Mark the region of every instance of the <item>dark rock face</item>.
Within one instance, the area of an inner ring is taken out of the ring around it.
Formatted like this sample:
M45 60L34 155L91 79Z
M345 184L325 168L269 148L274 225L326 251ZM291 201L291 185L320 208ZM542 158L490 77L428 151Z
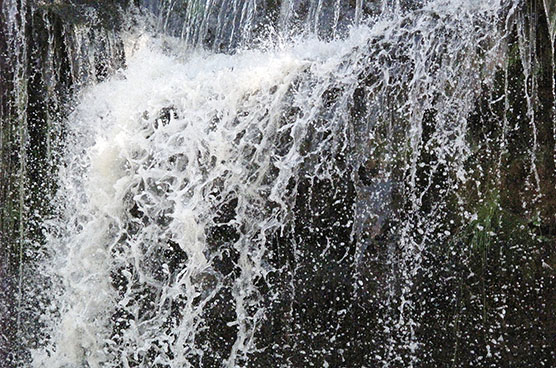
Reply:
M279 271L255 283L267 312L255 338L265 348L240 362L247 367L351 367L378 366L394 348L402 359L391 361L390 367L405 367L417 356L418 366L550 367L556 365L556 299L556 211L554 58L554 8L548 0L529 0L520 13L523 29L509 29L507 61L497 74L493 91L485 88L470 122L468 139L477 147L466 164L470 179L467 186L454 189L445 201L448 238L422 252L423 263L411 280L403 279L403 250L395 243L405 222L418 220L405 216L410 205L403 195L402 173L388 179L381 177L380 159L369 159L364 166L350 168L354 176L315 180L299 178L292 228L269 239L270 261ZM20 294L33 293L18 284L37 275L31 269L42 252L41 221L53 211L46 199L57 188L54 182L56 157L63 149L63 119L67 114L72 94L84 83L103 80L124 63L122 46L116 34L121 24L118 14L119 2L72 1L19 9L26 22L22 43L27 53L14 53L6 11L0 12L0 86L1 100L0 233L0 367L13 367L25 360L28 349L38 345L42 337L38 311L48 303L41 295L19 300ZM205 307L204 323L207 328L197 336L208 351L198 366L219 367L229 354L237 331L231 301L233 284L224 284L224 290ZM223 275L234 274L238 255L232 246L239 230L228 224L235 215L237 199L230 199L216 214L215 226L205 234L211 246L226 250L227 257L216 261L215 272L201 276L199 282L210 291ZM427 165L437 158L426 152L419 158L425 165L417 172L424 193L428 187L419 215L430 216L448 189L443 167L431 174ZM411 301L417 347L407 346L408 336L391 337L383 318L400 319L401 295ZM71 30L73 26L86 27L95 63L81 69L75 62L82 54ZM165 253L153 255L150 261L167 260L171 271L187 261L187 255L169 239ZM427 142L434 133L435 110L423 114L423 140ZM202 43L219 51L240 43L216 45L222 38L209 32ZM143 225L143 213L134 206L130 211L130 227ZM260 13L276 17L281 2L267 1ZM354 95L353 119L360 119L366 104ZM376 202L362 204L360 197L378 192ZM175 112L170 108L161 112L161 127ZM311 7L299 1L297 12L300 16ZM478 214L476 219L462 219L462 210ZM176 301L171 319L180 316L180 301ZM126 283L114 272L113 287ZM148 352L143 362L153 363L155 352ZM16 78L17 64L22 65L23 80ZM167 24L180 25L178 12ZM368 15L376 11L371 2L364 10ZM147 314L149 295L138 295L144 302ZM93 21L87 16L92 10L99 16ZM523 63L523 52L528 53L530 64ZM25 92L18 92L17 82L25 86ZM127 326L114 326L114 335ZM404 5L409 9L418 5L409 1ZM387 311L383 300L392 298ZM337 161L350 166L349 158ZM334 102L334 91L329 91L330 101ZM123 316L115 312L114 322Z

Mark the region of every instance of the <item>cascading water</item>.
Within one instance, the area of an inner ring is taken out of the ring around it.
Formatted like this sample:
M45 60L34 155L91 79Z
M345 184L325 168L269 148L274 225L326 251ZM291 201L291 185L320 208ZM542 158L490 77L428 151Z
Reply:
M545 299L554 284L551 213L553 167L546 160L554 155L554 69L551 78L536 77L535 66L541 64L533 38L535 22L524 16L523 2L498 0L352 1L169 0L148 1L118 10L125 21L113 33L78 22L65 28L72 90L51 96L73 95L56 151L47 161L56 168L49 215L39 219L44 238L38 240L27 282L36 322L26 333L41 333L19 365L38 367L429 367L431 363L458 366L502 366L511 359L514 340L507 326L522 326L505 315L513 297L504 278L499 289L488 293L488 263L499 264L503 274L532 242L546 251L542 259L546 275L521 280L526 291ZM536 361L549 367L554 358L549 340L550 318L543 326ZM55 32L50 32L45 85L56 86ZM543 111L535 87L547 84L552 93ZM552 46L554 34L550 5L543 5ZM522 180L514 199L503 194L513 181ZM495 245L496 237L516 251L509 255ZM506 205L512 211L511 226L502 228ZM511 80L516 69L525 76L523 86ZM527 142L524 148L514 140L518 131ZM523 158L518 167L508 157L513 153ZM102 17L92 10L74 17ZM515 206L524 213L522 221L513 215ZM481 324L476 335L469 335L473 324ZM443 330L454 334L443 344ZM479 310L467 320L466 310ZM16 96L28 96L14 87ZM45 14L45 27L53 26Z

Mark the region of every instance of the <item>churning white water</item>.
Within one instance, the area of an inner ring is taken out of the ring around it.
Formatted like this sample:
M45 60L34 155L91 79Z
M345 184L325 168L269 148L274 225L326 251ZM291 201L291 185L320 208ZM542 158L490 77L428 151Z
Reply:
M182 41L137 31L126 38L127 67L108 80L85 88L67 122L67 143L59 171L58 216L48 222L49 261L43 266L53 281L51 304L44 313L51 336L44 347L33 352L34 367L199 367L212 348L201 336L212 328L205 317L219 302L231 305L235 315L226 324L235 331L229 349L217 358L227 367L243 366L252 353L272 347L258 345L257 332L269 312L265 306L274 299L272 273L278 272L268 245L273 238L295 231L291 218L302 180L354 180L357 201L348 211L353 214L351 237L358 241L356 255L365 251L367 234L379 233L393 188L403 191L411 205L405 209L405 222L398 227L397 247L402 250L395 277L402 286L400 294L389 294L400 301L398 318L383 317L384 330L389 331L392 348L381 360L385 366L396 359L396 344L405 344L412 351L418 349L410 288L413 276L421 266L420 255L432 239L442 237L443 198L438 199L438 210L424 217L420 211L421 199L429 188L416 190L416 172L423 151L438 158L430 169L429 178L443 170L448 191L468 180L463 165L472 148L466 144L467 121L482 86L489 84L504 52L499 24L510 20L511 5L493 1L438 0L410 13L393 7L349 30L345 37L325 41L309 35L301 39L279 38L228 54L200 51L180 52ZM434 133L423 142L423 117L434 110ZM359 179L358 170L375 162L377 174L367 182ZM303 238L292 244L294 257L303 257ZM220 265L233 258L231 270ZM327 245L340 250L345 243ZM355 290L364 284L355 278Z

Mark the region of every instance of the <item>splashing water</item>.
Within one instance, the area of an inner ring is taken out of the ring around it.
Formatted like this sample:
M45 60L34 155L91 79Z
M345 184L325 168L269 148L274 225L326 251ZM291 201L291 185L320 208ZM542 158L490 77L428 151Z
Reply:
M367 353L384 366L416 366L420 343L415 331L420 321L414 310L412 284L422 265L421 254L431 245L448 237L445 208L453 192L468 180L464 165L472 150L466 139L468 120L482 86L491 85L496 68L504 59L504 33L499 23L508 22L516 4L494 1L437 0L410 11L398 4L364 18L361 0L349 15L359 25L341 28L339 19L346 14L339 1L324 14L321 10L323 1L311 2L305 26L308 36L301 38L278 36L273 41L254 40L247 25L255 22L258 1L230 1L231 6L244 6L213 31L212 51L190 50L186 45L203 44L214 21L215 2L187 1L186 22L175 26L173 2L162 3L161 28L179 29L180 39L138 32L127 34L126 56L127 68L106 81L86 87L67 123L68 134L64 156L59 171L58 216L47 223L49 259L44 266L53 282L51 304L44 316L49 325L50 340L33 352L34 367L197 367L214 360L227 367L246 366L255 355L284 347L262 346L261 330L278 312L279 301L285 299L291 317L296 294L308 277L302 264L311 262L312 248L344 269L353 302L345 301L347 308L334 310L339 325L344 315L355 313L354 301L367 289L369 268L364 255L374 238L387 231L389 246L385 262L390 266L377 318L385 331L381 350ZM304 236L324 228L298 225L301 202L320 196L306 189L312 183L325 183L337 187L347 186L350 199L339 205L335 228L345 228L345 238ZM295 2L282 2L277 24L288 25L296 16ZM214 52L224 36L226 47L253 42L256 47L236 49L229 55ZM316 37L325 24L334 24L328 37ZM436 196L435 208L423 208L424 198ZM290 316L291 327L283 334L301 333ZM331 342L337 338L333 329L326 332ZM396 205L393 198L403 196L404 204ZM433 158L425 169L422 164L425 157ZM304 350L299 344L288 349Z

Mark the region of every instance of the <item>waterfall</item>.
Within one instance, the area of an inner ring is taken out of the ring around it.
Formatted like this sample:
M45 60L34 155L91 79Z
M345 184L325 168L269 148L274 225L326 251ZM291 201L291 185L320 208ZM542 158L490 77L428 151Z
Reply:
M12 57L1 74L11 87L3 92L2 167L14 177L1 176L3 208L2 237L7 267L0 269L5 332L0 347L8 366L55 367L349 367L504 366L508 361L521 367L554 363L550 296L556 284L554 240L556 236L555 140L554 11L547 0L340 1L336 0L156 0L89 4L83 1L28 4L23 0L2 3L5 48ZM538 309L529 327L521 321L532 304Z

